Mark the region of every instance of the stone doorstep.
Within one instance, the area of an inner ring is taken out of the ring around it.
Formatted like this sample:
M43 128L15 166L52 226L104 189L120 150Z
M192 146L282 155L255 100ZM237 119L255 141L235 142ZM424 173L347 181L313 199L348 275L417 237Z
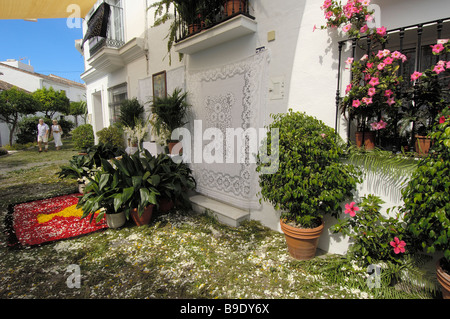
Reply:
M248 211L234 207L224 203L202 195L197 194L190 197L190 198L194 211L201 213L208 211L212 213L218 220L220 222L233 227L238 227L242 221L247 220L251 217L249 211Z

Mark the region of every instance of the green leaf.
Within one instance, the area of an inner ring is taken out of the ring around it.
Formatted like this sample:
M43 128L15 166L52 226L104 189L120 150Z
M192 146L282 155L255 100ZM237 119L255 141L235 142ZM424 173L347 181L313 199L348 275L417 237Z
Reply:
M110 174L102 174L100 178L99 185L99 189L101 192L108 183L110 179Z
M122 196L122 202L124 203L128 201L132 196L134 192L134 188L133 187L130 187L123 189Z

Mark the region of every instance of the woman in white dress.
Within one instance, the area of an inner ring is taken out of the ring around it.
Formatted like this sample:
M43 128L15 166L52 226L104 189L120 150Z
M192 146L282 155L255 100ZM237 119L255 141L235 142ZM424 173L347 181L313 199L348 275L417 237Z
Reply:
M57 120L53 120L52 131L52 136L53 136L56 148L56 150L59 150L62 145L63 145L61 140L62 132L63 134L61 127L58 123Z

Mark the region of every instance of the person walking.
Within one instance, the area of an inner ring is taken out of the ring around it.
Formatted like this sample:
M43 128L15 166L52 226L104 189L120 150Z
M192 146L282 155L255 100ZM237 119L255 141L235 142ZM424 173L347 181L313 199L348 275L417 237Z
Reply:
M46 153L48 150L48 138L49 128L47 124L46 123L45 124L43 119L39 119L39 124L37 125L38 133L38 140L39 152L42 152L42 143L44 143L44 148Z
M63 144L61 140L62 136L62 132L63 133L60 125L59 125L57 120L53 120L52 131L52 136L53 136L56 149L56 150L60 150L60 149Z

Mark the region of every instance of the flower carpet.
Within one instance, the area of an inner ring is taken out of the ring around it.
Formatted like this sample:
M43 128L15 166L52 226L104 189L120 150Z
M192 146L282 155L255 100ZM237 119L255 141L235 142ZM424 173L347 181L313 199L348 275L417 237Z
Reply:
M91 223L90 218L81 219L82 215L82 210L76 208L80 194L72 194L57 197L18 204L10 206L8 226L9 232L9 245L14 246L19 244L25 246L31 246L63 239L71 238L107 228L106 220L104 219L97 223L94 218Z

